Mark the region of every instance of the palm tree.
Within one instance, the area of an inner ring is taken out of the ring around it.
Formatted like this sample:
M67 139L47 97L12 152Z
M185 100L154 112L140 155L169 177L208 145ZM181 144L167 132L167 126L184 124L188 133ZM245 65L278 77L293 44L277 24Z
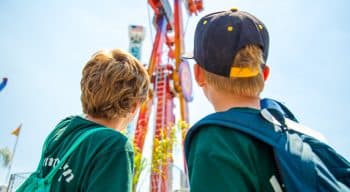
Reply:
M11 159L12 155L10 150L6 147L7 148L1 148L0 151L0 160L2 160L2 166L5 167L9 166Z

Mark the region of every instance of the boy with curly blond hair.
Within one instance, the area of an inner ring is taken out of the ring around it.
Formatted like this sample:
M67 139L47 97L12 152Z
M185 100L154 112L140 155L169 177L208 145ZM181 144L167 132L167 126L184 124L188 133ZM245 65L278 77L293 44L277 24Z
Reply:
M87 137L70 156L65 163L55 175L52 181L51 187L51 191L119 191L128 192L132 190L133 161L133 148L127 137L120 133L128 124L133 118L141 103L146 100L149 87L149 78L147 73L142 64L135 58L128 53L119 49L100 51L93 55L83 69L81 83L81 99L84 116L72 116L62 120L50 134L46 140L47 146L46 151L43 151L43 162L40 169L40 173L44 178L61 159L75 140L85 132L92 129L101 127L106 128Z

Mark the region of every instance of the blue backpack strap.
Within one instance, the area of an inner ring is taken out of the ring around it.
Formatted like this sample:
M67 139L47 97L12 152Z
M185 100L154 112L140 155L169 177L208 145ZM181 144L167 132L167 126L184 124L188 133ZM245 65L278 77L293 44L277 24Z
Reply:
M262 109L269 109L271 111L275 110L276 111L282 115L283 117L287 118L296 122L298 122L297 118L294 115L287 107L280 102L276 100L268 98L265 98L260 100L260 104Z
M270 145L284 138L282 134L274 134L268 135L262 130L267 127L270 129L275 129L268 121L262 121L258 123L261 123L259 127L256 126L256 119L253 120L253 117L250 117L250 114L242 113L232 110L230 110L228 114L226 111L224 116L222 112L211 114L199 121L194 125L190 128L186 135L185 144L185 153L187 157L188 151L191 141L193 137L203 126L214 125L222 126L228 128L232 128L250 135L258 135L257 137L264 141L265 139ZM232 118L236 116L240 116L240 121L238 121L234 118Z
M336 152L333 148L326 144L322 142L320 142L316 139L311 137L305 136L304 137L304 142L306 142L310 145L314 152L322 161L325 165L327 165L328 170L332 173L337 180L341 182L345 185L350 188L350 162L348 161L342 156Z
M339 154L331 147L325 143L315 137L309 136L311 135L300 134L300 137L302 137L303 141L309 144L313 150L313 151L320 159L323 163L336 179L344 184L350 188L350 163L343 157ZM280 113L285 117L297 122L296 118L286 106L275 100L266 98L261 100L261 107L264 108L276 110Z

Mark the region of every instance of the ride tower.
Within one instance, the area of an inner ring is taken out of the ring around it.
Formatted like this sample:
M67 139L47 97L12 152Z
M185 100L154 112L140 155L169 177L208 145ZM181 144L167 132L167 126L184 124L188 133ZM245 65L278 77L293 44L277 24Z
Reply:
M182 9L181 0L173 0L172 7L168 0L147 0L154 13L153 24L156 31L148 67L148 72L151 78L152 88L151 92L147 101L143 103L140 109L136 125L134 136L134 143L135 149L142 153L144 147L146 135L150 134L153 139L151 171L150 178L150 191L155 192L165 192L172 191L171 183L172 177L172 170L171 166L173 161L172 151L174 142L168 142L173 133L172 128L178 121L189 123L189 117L188 104L192 99L192 85L189 64L181 58L185 51ZM186 10L190 17L203 9L202 0L184 0ZM180 117L177 119L174 113L175 99L179 99ZM148 132L150 123L150 118L152 112L155 118L153 123L154 129L153 133ZM186 132L183 129L181 144ZM185 163L183 163L185 171L187 169ZM141 161L137 157L134 161Z

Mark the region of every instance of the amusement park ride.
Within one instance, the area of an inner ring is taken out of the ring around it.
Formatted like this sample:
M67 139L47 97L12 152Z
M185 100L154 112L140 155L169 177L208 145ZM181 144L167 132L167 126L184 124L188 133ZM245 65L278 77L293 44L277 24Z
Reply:
M152 89L148 99L141 107L134 132L134 148L142 153L145 142L146 134L152 134L153 142L151 171L150 182L150 191L155 192L164 192L171 191L171 170L169 167L173 160L171 154L169 158L161 159L162 163L153 163L157 160L155 155L159 144L157 141L164 139L164 137L170 137L171 127L175 126L176 120L174 110L175 105L174 101L176 97L179 99L180 111L180 119L176 121L189 122L188 104L192 99L192 85L189 64L180 58L184 52L184 36L181 0L174 0L173 6L174 12L171 8L171 5L168 0L148 0L148 3L154 12L154 26L156 30L153 46L148 66L148 72L151 78ZM144 30L142 26L130 26L129 31L130 43L129 50L136 58L140 59L141 45L144 38ZM203 9L202 0L183 0L189 16L196 14ZM154 111L155 120L154 125L154 133L148 133L149 123L152 108ZM168 148L170 154L172 147ZM184 138L184 130L181 138ZM186 170L186 166L184 162L184 170Z

